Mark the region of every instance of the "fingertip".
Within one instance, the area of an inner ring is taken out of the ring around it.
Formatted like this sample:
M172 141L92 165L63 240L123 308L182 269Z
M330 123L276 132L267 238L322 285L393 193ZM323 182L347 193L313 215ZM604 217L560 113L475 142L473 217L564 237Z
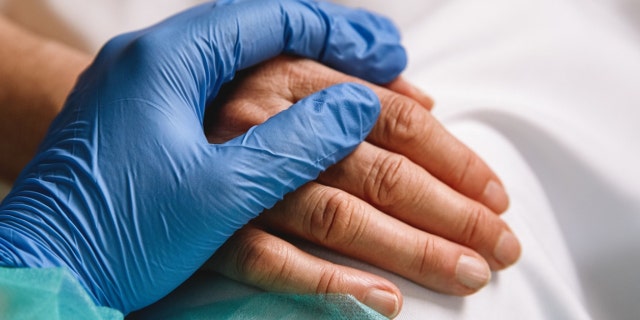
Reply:
M494 249L493 255L495 259L501 265L497 266L494 266L493 270L503 269L514 264L519 258L521 254L522 249L519 240L515 236L510 230L504 230L499 237Z
M471 290L462 294L468 294L473 293L487 285L491 278L491 271L489 266L485 260L478 257L473 257L469 255L462 254L459 258L456 266L455 275L460 284Z
M381 104L379 98L371 89L364 85L355 83L343 83L325 89L333 94L336 100L333 106L339 108L346 108L355 122L359 122L362 129L358 139L363 140L369 134L376 122L380 114L381 108ZM344 98L343 102L339 101Z
M495 180L491 179L486 185L483 191L480 201L493 211L499 214L504 212L508 209L509 205L509 198L504 187L500 183Z
M381 105L377 95L369 88L364 85L353 83L341 83L322 90L298 102L298 104L313 104L313 108L318 112L320 117L323 118L327 130L322 132L325 138L331 140L331 136L342 139L344 148L353 149L366 138L373 128L380 114L381 109Z
M399 313L401 306L401 299L397 293L386 290L382 290L376 288L369 291L362 300L362 304L363 303L379 313L391 319L396 317Z

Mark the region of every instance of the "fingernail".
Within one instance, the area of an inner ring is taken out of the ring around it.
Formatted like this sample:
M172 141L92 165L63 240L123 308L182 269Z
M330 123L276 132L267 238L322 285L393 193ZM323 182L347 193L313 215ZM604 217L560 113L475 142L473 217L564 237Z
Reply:
M500 213L507 209L508 203L508 197L505 190L500 184L493 180L490 180L487 184L483 192L483 202L491 209L499 213Z
M494 252L494 256L496 260L497 260L505 266L509 266L517 261L520 255L521 249L519 242L515 236L509 231L505 230L502 233L495 247Z
M394 318L398 314L399 310L399 302L398 297L394 294L390 292L378 289L374 289L369 292L365 297L363 303L383 315L390 318Z
M487 263L476 258L465 255L461 255L458 261L456 269L456 276L459 282L470 289L478 289L484 287L489 281L491 277L491 272Z

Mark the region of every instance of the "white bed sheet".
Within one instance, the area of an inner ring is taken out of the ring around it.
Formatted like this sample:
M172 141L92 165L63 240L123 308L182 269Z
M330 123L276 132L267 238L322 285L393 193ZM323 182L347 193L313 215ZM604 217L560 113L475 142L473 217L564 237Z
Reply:
M459 135L481 153L506 181L513 198L513 205L506 218L523 239L524 253L521 263L500 277L496 287L509 287L513 290L535 288L537 298L546 296L565 303L555 306L547 299L505 304L494 295L485 299L483 293L466 299L465 309L474 309L472 301L481 301L477 311L510 306L557 312L563 309L568 316L551 313L541 318L565 319L582 317L581 309L596 319L637 319L640 315L637 299L640 295L640 234L640 148L638 142L640 135L640 30L636 14L640 9L639 1L492 0L488 1L448 1L406 29L406 41L411 55L410 78L435 97L439 104L435 112L448 126L463 122L478 122L489 127L510 143L524 161L520 171L514 171L517 162L498 162L508 148L495 149L496 138L467 130ZM570 285L563 291L563 282L569 283L566 264L556 264L563 255L576 269L579 287ZM511 288L510 272L519 273L526 278L522 284ZM555 223L558 227L532 228L540 218ZM524 190L523 186L532 182L526 175L534 176L541 189ZM535 313L523 312L517 318L541 319ZM559 229L561 237L548 241L548 234ZM543 201L541 195L548 200L548 210L535 206ZM545 269L544 265L556 265L557 269ZM568 255L564 251L559 239L563 239Z

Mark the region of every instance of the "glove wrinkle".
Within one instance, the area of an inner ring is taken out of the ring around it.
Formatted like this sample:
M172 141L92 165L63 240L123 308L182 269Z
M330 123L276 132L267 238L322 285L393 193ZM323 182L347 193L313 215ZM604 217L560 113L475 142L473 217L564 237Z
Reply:
M306 98L240 137L221 145L209 145L202 129L206 104L215 100L222 84L232 80L236 72L282 54L289 54L318 59L336 69L378 83L395 78L404 67L406 56L395 30L387 20L380 16L331 4L297 0L250 0L207 3L175 15L151 27L116 37L105 45L91 66L82 74L59 116L55 119L35 158L27 165L0 207L0 266L38 268L59 266L67 268L98 304L118 309L125 314L157 301L191 276L234 232L291 191L317 177L319 173L351 152L371 130L380 111L380 103L373 92L361 85L345 84L334 86Z

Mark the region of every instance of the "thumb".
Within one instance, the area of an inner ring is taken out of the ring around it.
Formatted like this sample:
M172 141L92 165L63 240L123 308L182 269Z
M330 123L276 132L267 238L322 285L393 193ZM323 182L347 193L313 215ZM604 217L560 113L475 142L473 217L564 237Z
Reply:
M213 145L218 161L230 161L225 165L227 185L222 194L217 195L218 201L229 202L223 207L235 209L234 216L240 219L238 227L244 224L264 210L271 207L287 193L316 178L321 172L353 151L365 138L373 127L380 111L380 103L376 95L367 87L356 84L346 83L327 88L304 99L258 126L251 128L247 133L221 145Z

